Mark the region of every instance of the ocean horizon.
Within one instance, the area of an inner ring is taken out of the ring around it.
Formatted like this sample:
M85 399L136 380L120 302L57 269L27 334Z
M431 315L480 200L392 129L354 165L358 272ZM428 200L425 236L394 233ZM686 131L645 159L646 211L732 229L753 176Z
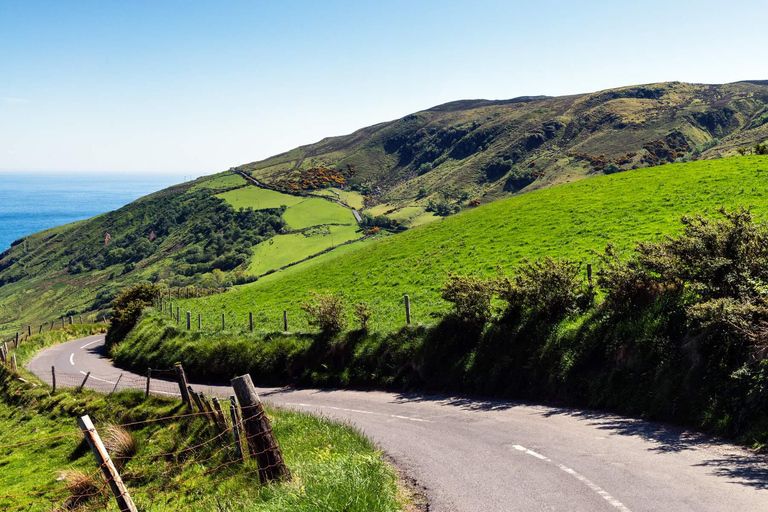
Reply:
M9 172L0 174L0 252L7 250L14 241L42 230L85 219L117 209L143 196L183 181L182 177L176 174L129 174L113 175L99 174Z

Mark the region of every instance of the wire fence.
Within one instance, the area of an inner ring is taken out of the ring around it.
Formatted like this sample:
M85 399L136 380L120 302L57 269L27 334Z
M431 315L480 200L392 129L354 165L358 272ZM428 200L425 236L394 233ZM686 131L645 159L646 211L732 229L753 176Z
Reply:
M67 433L12 441L18 433L0 432L0 461L22 450L24 453L43 453L65 443L76 445L85 436L96 458L96 464L86 466L85 470L65 472L56 481L39 484L38 488L28 492L4 492L18 477L9 471L0 472L0 511L66 510L181 510L216 501L215 510L222 510L221 500L228 501L231 492L250 492L257 487L277 480L291 479L290 472L284 464L271 424L259 402L250 404L246 395L239 405L234 396L221 403L214 399L214 405L204 395L189 388L196 400L190 402L189 412L113 425L111 423L92 429L82 427L90 423L90 418L80 418L78 429L72 420L72 429ZM130 443L115 442L114 432L122 432L130 438ZM152 370L160 375L176 370ZM103 443L98 436L99 429L108 441ZM135 452L126 449L125 446L136 446ZM192 410L191 403L196 403L197 411Z

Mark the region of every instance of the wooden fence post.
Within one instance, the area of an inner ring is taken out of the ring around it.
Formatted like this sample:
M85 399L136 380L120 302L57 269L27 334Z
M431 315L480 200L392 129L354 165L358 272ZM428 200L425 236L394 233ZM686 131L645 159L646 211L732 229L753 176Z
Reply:
M225 330L225 313L222 313L221 316L221 320L222 330Z
M186 320L187 330L190 330L191 328L191 313L192 312L188 311L186 313Z
M196 405L200 412L205 414L207 413L204 406L203 405L199 395L192 390L191 386L188 386L187 391L188 389L188 393L194 400L195 405Z
M17 348L18 348L19 340L19 333L16 333L15 339L15 343L14 347Z
M145 398L148 398L150 393L151 375L151 368L148 368L147 379L146 383Z
M115 392L118 386L123 374L121 373L118 378L112 390L108 395L109 396Z
M3 364L5 364L7 362L6 355L6 350L4 347L0 347L0 359L1 359Z
M261 483L266 483L273 480L291 480L291 474L284 462L281 451L274 437L269 418L267 417L251 379L249 374L232 379L231 383L240 406L244 420L244 428L251 457L256 459Z
M73 325L73 316L69 316L69 325Z
M79 315L79 324L81 324L82 326L83 322L82 315Z
M186 376L183 367L181 363L176 363L174 367L183 402L187 404L191 409L191 403L189 394L188 389L188 384Z
M97 463L102 469L104 476L110 487L117 503L119 510L125 512L138 512L120 476L89 417L87 415L78 419L78 424L84 435L96 459Z
M52 379L52 394L55 394L56 390L56 381L55 366L53 366L51 367Z
M202 326L201 318L201 314L198 314L198 330L201 330Z
M82 392L83 389L89 377L91 372L89 370L86 375L78 389L78 392Z
M249 329L252 333L253 329L253 313L251 312L249 312Z
M49 330L53 330L54 325L54 321L51 321L51 326Z
M592 285L592 264L587 264L587 273L588 283L591 288Z
M404 299L405 301L405 305L406 319L407 325L411 325L411 314L410 303L410 299L408 295L405 295Z
M283 313L283 321L284 331L287 332L288 330L288 319L287 310L284 310Z
M237 404L236 400L234 396L230 396L230 413L233 427L233 431L235 439L238 456L238 459L243 459L243 456L240 438L240 423L237 411Z
M12 361L13 369L14 373L18 373L18 368L17 366L16 353L12 354Z
M62 330L65 326L65 320L63 316L61 319L62 326Z
M41 324L39 330L38 334L41 334L44 324Z
M176 308L176 322L178 326L180 323L180 308L178 305Z
M212 397L211 400L213 403L214 408L218 422L223 430L227 429L226 419L219 401L217 397Z
M31 336L31 325L28 325L28 334L27 332L28 337Z

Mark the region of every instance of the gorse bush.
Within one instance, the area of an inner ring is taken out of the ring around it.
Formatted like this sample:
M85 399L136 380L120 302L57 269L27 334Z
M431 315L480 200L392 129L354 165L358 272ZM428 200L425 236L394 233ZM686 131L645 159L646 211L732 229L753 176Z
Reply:
M482 324L490 320L493 314L492 305L493 298L498 295L502 288L502 281L498 278L485 279L473 276L464 276L456 274L449 274L448 280L444 284L441 297L454 305L456 316L462 320Z
M310 292L314 300L306 302L301 305L301 309L307 313L310 325L319 328L321 332L328 334L342 331L346 326L346 315L342 298L331 293L325 294L320 294L316 292Z
M129 331L134 327L140 316L143 309L144 308L152 305L161 292L162 288L156 284L138 284L124 290L114 298L111 304L112 308L112 318L110 327L106 337L106 346L109 347L122 340Z
M586 308L592 303L593 293L580 276L581 264L565 259L557 260L548 257L535 261L527 261L518 267L513 278L504 281L500 295L507 304L506 315L511 318L526 315L534 315L549 318L559 318Z

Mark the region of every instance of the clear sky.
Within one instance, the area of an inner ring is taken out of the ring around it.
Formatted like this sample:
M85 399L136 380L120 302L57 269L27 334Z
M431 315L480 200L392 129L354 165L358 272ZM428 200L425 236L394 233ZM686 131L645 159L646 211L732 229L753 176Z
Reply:
M545 1L399 1L236 1L154 0L148 1L0 0L0 171L63 171L150 172L202 175L263 158L298 146L453 100L468 98L500 99L526 95L558 95L592 91L618 86L669 80L720 83L749 79L767 79L765 25L768 3L761 1Z

